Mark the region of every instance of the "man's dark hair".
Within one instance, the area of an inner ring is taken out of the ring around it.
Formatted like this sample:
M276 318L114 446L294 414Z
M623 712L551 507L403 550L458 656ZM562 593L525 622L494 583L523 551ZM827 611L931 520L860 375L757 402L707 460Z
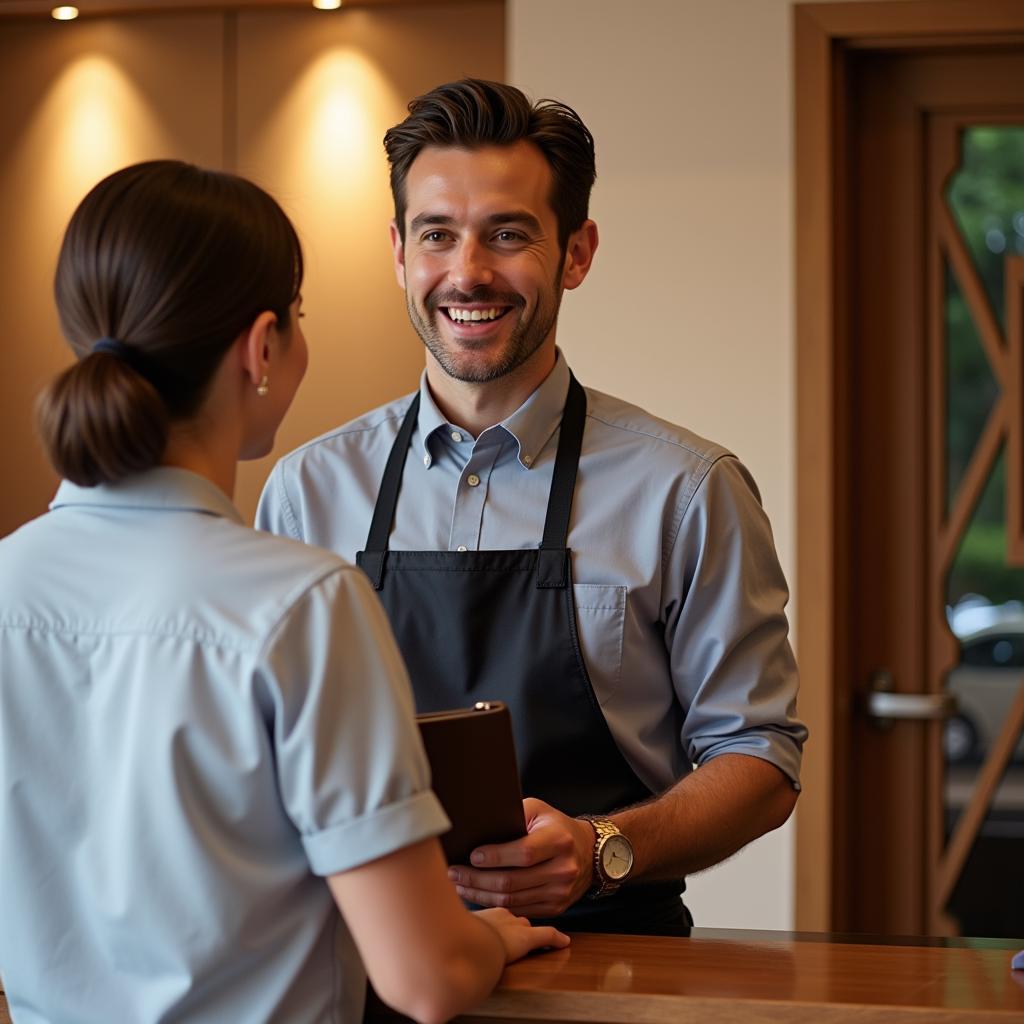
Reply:
M508 146L522 140L536 144L552 169L553 181L549 202L557 218L559 245L564 251L570 234L587 220L590 192L596 177L593 137L575 110L560 102L544 98L533 105L517 87L473 78L441 85L408 103L409 116L386 132L383 140L390 166L390 179L398 231L404 243L406 206L405 183L410 166L423 148L430 146L472 149L487 146Z

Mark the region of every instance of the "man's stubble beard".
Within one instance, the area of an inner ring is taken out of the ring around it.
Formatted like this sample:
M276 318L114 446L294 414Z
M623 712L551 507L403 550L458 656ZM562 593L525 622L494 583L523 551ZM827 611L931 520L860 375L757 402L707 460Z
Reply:
M449 296L426 300L427 316L423 317L406 289L407 310L410 321L427 349L449 377L468 383L485 383L509 375L529 360L549 336L557 321L561 298L560 288L562 267L561 262L549 303L546 296L540 296L537 306L526 320L521 320L512 331L502 356L495 364L483 367L462 366L456 354L446 347L435 319L441 305L458 305L460 301ZM465 303L494 301L498 304L507 304L510 296L498 297L481 289L480 294L468 297L460 296ZM517 302L505 316L510 316L523 309L522 298L516 295Z

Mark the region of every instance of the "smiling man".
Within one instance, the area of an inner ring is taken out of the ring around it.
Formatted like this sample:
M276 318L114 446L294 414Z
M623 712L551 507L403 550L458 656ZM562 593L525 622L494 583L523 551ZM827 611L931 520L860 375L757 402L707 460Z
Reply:
M784 609L788 593L754 483L727 450L611 396L579 386L555 343L562 292L583 284L597 249L599 232L587 212L595 173L593 138L574 110L553 100L531 104L519 90L496 83L468 80L444 85L410 103L408 117L385 135L396 213L391 229L395 268L413 326L427 349L420 389L310 443L277 464L259 505L258 526L336 551L361 565L377 588L407 663L420 711L460 707L482 699L506 701L512 711L529 834L515 843L481 848L450 874L464 899L534 918L559 917L563 929L681 935L693 922L681 898L686 874L709 867L786 820L795 804L804 728L794 715L797 683Z
M553 335L560 297L563 281L561 253L554 244L558 227L546 202L551 172L539 151L528 142L520 141L506 148L487 147L479 150L429 150L421 153L408 170L405 189L422 209L411 220L404 239L395 225L391 228L400 280L405 285L410 319L445 379L476 385L506 377L525 365ZM459 243L459 234L469 222L481 236L472 244ZM500 264L492 265L486 250L499 254ZM544 364L550 372L552 351ZM516 204L503 210L502 200Z

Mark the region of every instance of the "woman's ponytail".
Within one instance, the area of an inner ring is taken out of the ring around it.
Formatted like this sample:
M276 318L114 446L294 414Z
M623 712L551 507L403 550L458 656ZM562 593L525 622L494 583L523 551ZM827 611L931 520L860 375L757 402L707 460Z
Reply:
M163 402L153 385L122 359L108 351L98 351L90 354L58 375L40 395L36 407L38 429L50 460L60 476L82 486L110 483L158 464L166 447L169 429L169 418Z

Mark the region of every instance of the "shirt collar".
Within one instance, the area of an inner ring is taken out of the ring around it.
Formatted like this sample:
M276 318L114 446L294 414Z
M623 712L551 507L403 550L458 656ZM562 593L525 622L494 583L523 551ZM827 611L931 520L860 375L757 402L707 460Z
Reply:
M62 481L50 506L50 510L70 506L84 506L127 509L146 509L166 511L192 511L226 518L242 524L243 520L228 496L210 480L193 472L175 467L160 466L113 483L101 484L94 487L83 487L66 480Z
M430 391L427 379L426 370L421 374L420 389L420 404L417 422L425 465L429 468L432 460L432 455L429 444L431 438L438 430L450 430L448 422L437 406Z
M569 385L569 368L561 352L557 349L555 365L551 372L518 409L496 426L504 429L517 442L519 463L527 470L535 464L537 457L561 423ZM449 423L437 406L430 392L425 370L420 381L420 407L418 417L418 425L425 465L430 466L432 462L429 441L432 435L440 429L451 430Z

